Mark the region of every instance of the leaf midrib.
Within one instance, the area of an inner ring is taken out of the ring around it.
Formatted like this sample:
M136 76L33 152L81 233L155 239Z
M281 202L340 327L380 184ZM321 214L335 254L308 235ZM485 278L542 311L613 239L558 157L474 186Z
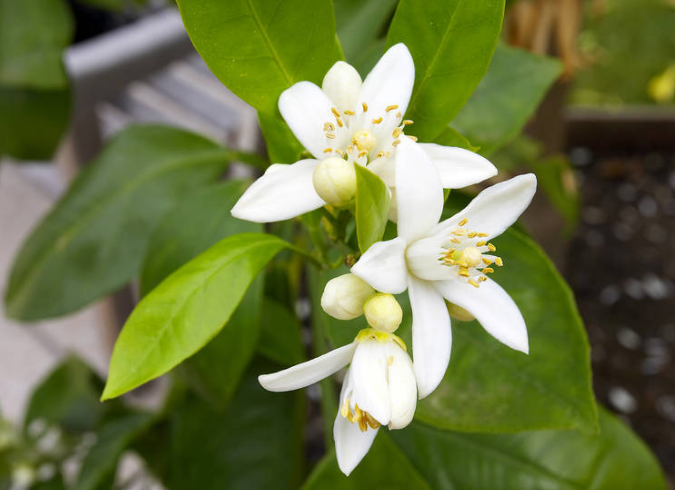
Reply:
M263 39L272 55L272 58L289 86L293 84L293 79L287 71L282 62L280 57L275 48L268 34L266 26L263 25L253 5L252 0L246 0L249 9L251 13L251 15L259 30ZM284 0L280 0L279 3L280 3Z

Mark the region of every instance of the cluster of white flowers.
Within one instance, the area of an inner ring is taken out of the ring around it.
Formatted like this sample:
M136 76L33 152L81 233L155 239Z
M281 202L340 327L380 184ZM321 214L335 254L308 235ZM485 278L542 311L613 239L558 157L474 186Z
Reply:
M364 315L369 326L360 332L353 342L310 361L273 374L259 376L261 385L271 391L288 391L308 386L348 366L333 431L339 468L348 476L368 451L380 426L397 429L407 426L413 418L417 401L433 393L445 374L451 354L450 313L454 311L476 319L494 337L511 348L528 353L528 335L522 315L510 296L487 275L504 264L490 240L511 226L533 199L537 179L531 174L519 176L485 189L462 211L440 223L444 202L444 188L459 188L475 184L495 175L497 170L488 160L468 150L418 142L404 131L414 122L403 119L414 84L414 64L408 49L399 43L387 51L363 82L354 67L339 61L326 74L321 88L309 82L299 82L281 94L278 109L297 138L314 157L288 165L274 164L247 191L231 211L235 217L258 222L272 222L291 218L324 206L349 207L354 200L356 184L354 165L363 165L383 179L392 194L390 218L397 223L398 238L373 244L347 274L328 282L321 301L323 309L334 318L346 320ZM394 334L402 319L402 310L393 295L408 290L412 311L412 361L404 342Z

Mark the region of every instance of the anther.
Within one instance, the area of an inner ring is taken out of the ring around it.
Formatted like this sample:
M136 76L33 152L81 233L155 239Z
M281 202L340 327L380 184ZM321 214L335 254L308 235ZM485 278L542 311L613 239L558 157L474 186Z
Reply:
M335 139L335 134L331 133L326 133L326 137L330 139Z
M332 107L331 110L334 116L339 119L341 117L339 113L336 108Z
M384 151L381 151L377 153L376 158L380 158L384 156Z
M378 124L382 122L383 119L384 118L380 117L376 119L372 119L372 123L374 124Z
M455 237L454 237L450 239L451 242L457 244L461 243L461 240Z
M485 276L480 276L478 279L479 282L483 282L487 281L488 278Z
M392 146L396 147L396 146L400 144L402 142L398 139L397 139L392 142Z
M469 278L468 283L477 288L479 288L479 284L474 279L470 279Z
M335 126L331 123L329 122L325 122L324 124L323 131L333 131L335 130Z
M478 247L485 246L487 242L485 241L479 241L474 244Z
M496 257L495 260L496 265L500 267L504 266L503 265L503 261L500 257Z
M327 148L323 150L323 153L330 153L334 150L331 148Z
M486 258L482 258L482 260L484 264L490 266L488 265L492 264L492 261L490 259Z
M492 252L496 251L496 247L493 244L489 243L487 245L488 249Z
M469 219L465 218L461 220L458 224L459 226L463 226L467 224L468 220ZM404 122L405 124L405 121Z
M389 112L398 108L400 106L396 105L389 105L385 107L385 112Z
M400 111L396 113L395 116L397 118L401 118L402 116L401 112Z
M362 102L362 104L363 112L367 112L368 110L368 104L367 106L366 102Z
M359 152L358 154L358 158L360 158L368 155L368 151L364 151L366 150Z
M350 110L343 110L344 114L348 115L352 116L350 115L355 115L355 112Z
M411 135L406 135L408 138L415 142L419 139L415 136Z
M402 132L403 132L401 128L398 127L393 130L392 135L394 138L398 138Z
M491 267L487 267L482 270L483 274L494 273L494 269L491 268Z
M401 124L406 125L412 125L414 123L413 120L405 120L401 122L403 123Z

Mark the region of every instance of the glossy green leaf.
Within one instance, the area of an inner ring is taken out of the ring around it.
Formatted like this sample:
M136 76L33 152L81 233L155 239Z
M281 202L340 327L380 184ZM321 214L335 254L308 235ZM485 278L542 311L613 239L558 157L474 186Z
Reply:
M266 144L268 156L271 163L284 163L291 164L303 158L301 156L304 151L304 147L297 139L280 115L276 114L269 115L259 112L258 117L260 125Z
M347 61L358 66L357 61L362 59L364 53L382 33L399 0L335 0L334 4L337 34Z
M406 117L415 121L410 130L423 141L432 141L450 122L465 104L487 70L501 29L504 10L504 0L431 0L427 1L411 0L401 0L391 25L387 39L388 46L401 42L407 44L415 63L415 86Z
M563 66L557 59L540 56L521 49L498 45L487 73L472 96L454 120L453 125L475 144L480 146L482 154L489 154L517 136L523 127L536 110L547 91L560 74Z
M102 386L102 382L92 370L80 360L74 357L70 357L65 360L50 373L38 386L32 394L25 416L25 430L35 421L40 419L50 425L57 425L68 431L82 432L94 430L98 424L106 409L98 400L98 395Z
M304 418L304 397L301 392L271 393L264 390L257 382L257 375L280 369L275 364L255 362L226 410L219 411L195 398L189 399L176 408L171 417L169 473L165 481L167 488L174 490L240 490L263 489L290 490L298 487L302 477L304 454L303 446Z
M381 240L387 224L391 198L389 190L383 180L361 165L355 165L356 177L355 216L359 249L363 253L374 243Z
M272 235L248 233L231 236L222 240L172 274L141 300L127 321L116 343L111 360L109 377L102 398L106 399L118 396L168 371L203 347L208 342L225 326L253 280L261 270L287 243ZM222 369L226 369L226 359Z
M458 147L476 152L481 148L471 144L467 138L451 126L447 126L435 139L435 143L445 146Z
M493 241L505 265L495 271L494 278L513 298L523 315L528 329L530 353L526 355L508 348L493 338L476 322L466 323L452 320L453 337L452 356L445 377L435 392L419 404L416 418L435 426L453 430L483 432L505 432L554 428L578 428L592 432L597 428L597 414L591 384L591 371L588 341L571 292L551 262L536 244L522 233L512 228Z
M130 413L107 422L98 430L96 442L91 448L82 462L82 466L72 490L95 490L103 488L104 483L114 477L118 462L122 453L137 436L149 426L155 417L151 414L145 413Z
M301 489L305 490L352 490L370 489L377 490L431 490L431 488L417 470L388 436L386 429L381 429L370 451L355 470L347 478L339 469L334 453L329 454L319 463Z
M260 338L257 351L269 359L284 366L288 366L303 362L306 358L303 346L301 334L302 326L295 314L282 304L272 299L266 298L263 301Z
M269 114L277 113L277 99L282 91L299 81L307 80L320 84L324 75L334 62L341 58L340 48L337 41L332 3L330 0L178 0L181 15L187 31L195 47L211 70L230 90L257 109Z
M236 219L231 215L230 210L249 185L249 182L236 180L207 187L196 192L181 200L173 209L166 213L152 233L146 250L140 277L140 286L141 296L145 295L175 270L223 238L233 234L251 232L263 232L263 225Z
M259 276L251 285L224 329L198 352L183 363L182 367L192 388L215 406L222 408L229 402L253 356L260 336L263 301L263 277Z
M0 150L0 156L5 155L24 160L46 160L51 157L61 138L69 121L71 98L69 88L57 88L49 90L39 90L4 86L0 85Z
M543 431L504 435L465 434L438 430L416 423L403 430L393 432L392 437L400 449L427 480L432 488L439 490L470 490L479 489L502 490L533 490L537 489L558 490L631 490L638 489L665 490L667 486L657 462L644 444L621 422L603 410L600 414L601 434L587 435L574 431Z
M124 285L138 272L149 236L158 219L190 190L215 180L223 171L229 158L228 151L197 135L175 128L151 125L130 127L114 138L99 157L80 174L66 193L26 240L13 266L5 296L6 309L10 317L28 321L70 313Z
M62 63L62 51L70 42L73 31L73 24L67 3L62 0L34 0L28 1L0 0L0 85L25 88L44 89L56 89L66 87L68 82Z

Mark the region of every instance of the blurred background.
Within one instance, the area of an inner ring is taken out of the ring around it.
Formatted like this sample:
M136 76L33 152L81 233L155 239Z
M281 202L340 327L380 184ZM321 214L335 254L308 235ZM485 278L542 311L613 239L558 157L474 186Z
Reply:
M533 170L538 174L541 191L524 219L526 226L548 252L572 288L591 341L595 391L599 401L617 413L640 434L656 454L673 484L675 480L675 121L675 0L525 0L508 2L502 40L509 45L562 60L563 71L520 136L515 137L489 156L505 175ZM229 92L210 72L192 48L175 6L163 1L69 0L72 37L56 31L55 38L63 39L63 57L68 80L59 83L27 86L0 84L0 291L4 289L11 264L23 240L65 189L69 181L98 153L106 139L130 123L155 121L184 127L241 150L265 151L255 111ZM125 290L70 317L23 326L0 315L0 414L11 423L20 423L34 387L62 360L74 352L104 377L115 338L133 303L134 291ZM488 129L479 122L459 118L456 127L475 145ZM359 1L336 1L336 20L359 13ZM152 405L162 387L152 384L136 393L137 403ZM374 56L365 53L358 65L363 74ZM392 14L397 1L382 2ZM134 475L133 459L122 470Z

